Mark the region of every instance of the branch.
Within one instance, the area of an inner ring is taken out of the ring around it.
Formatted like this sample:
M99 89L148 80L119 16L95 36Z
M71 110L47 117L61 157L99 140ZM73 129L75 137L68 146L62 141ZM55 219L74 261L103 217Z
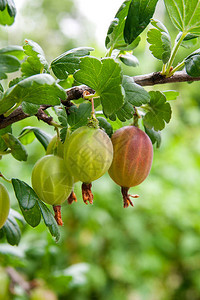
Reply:
M192 77L187 74L183 71L178 71L172 77L167 78L159 73L161 72L156 72L144 75L134 76L133 78L136 83L142 86L150 86L158 84L174 83L179 82L185 82L200 81L200 77ZM83 96L84 91L88 91L93 94L95 91L84 85L73 87L65 91L67 92L67 99L61 102L67 107L71 107L71 100L77 100ZM0 129L4 128L14 123L24 119L31 116L24 113L21 107L19 107L11 113L8 117L0 116ZM45 105L41 106L36 115L38 119L50 124L52 119L45 114L44 110L51 106Z
M26 118L30 117L30 115L23 112L22 107L20 106L11 113L8 117L4 117L3 115L0 115L0 129L2 129L14 123L22 120ZM67 95L67 99L63 101L61 101L63 105L71 107L71 103L70 100L77 100L83 96L84 91L89 91L90 93L94 93L94 90L84 85L80 85L82 86L71 87L73 88L66 90ZM46 109L50 107L52 107L48 105L41 105L36 115L38 119L50 124L52 120L52 117L50 117L43 111Z
M185 71L180 71L178 72L177 72L173 75L172 76L167 78L159 73L161 72L156 72L144 75L134 76L133 78L135 83L142 86L150 86L158 84L174 83L181 82L185 82L200 81L200 77L192 77L188 75Z

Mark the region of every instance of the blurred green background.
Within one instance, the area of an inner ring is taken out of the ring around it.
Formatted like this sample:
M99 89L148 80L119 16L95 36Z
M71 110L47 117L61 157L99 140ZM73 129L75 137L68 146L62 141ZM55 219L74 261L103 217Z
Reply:
M141 197L136 199L134 208L123 209L120 188L114 184L107 174L93 183L94 204L86 206L81 199L80 184L76 183L75 190L79 202L71 205L64 204L62 209L64 225L61 229L61 240L56 244L43 224L34 229L28 226L22 228L23 235L18 247L9 246L0 241L0 300L18 300L37 299L60 300L101 300L200 300L200 165L200 107L199 82L190 84L186 83L151 87L146 90L178 90L180 94L176 101L171 101L173 111L172 120L162 133L162 143L160 149L155 148L153 166L149 177L138 187L131 189L131 193L138 193ZM17 0L18 13L16 21L11 28L0 28L1 46L9 44L22 44L25 38L34 40L42 46L49 61L73 47L90 46L95 47L95 55L103 56L105 52L102 41L96 39L95 26L80 9L78 1L45 0L41 1L25 1L21 6ZM18 162L7 155L0 163L1 172L10 178L16 177L29 183L33 164L46 153L37 140L27 146L29 157L27 162ZM145 39L146 31L142 35L142 41L134 53L140 61L140 67L123 69L129 75L143 74L160 70L161 64L152 57ZM14 295L3 296L3 289L7 289L8 279L5 272L8 267L14 268L24 279L39 287L33 289L32 295L27 295L19 283L13 287ZM18 135L24 126L38 126L50 134L56 134L51 127L30 117L16 125L14 134ZM173 36L177 35L166 14L161 0L156 10L156 17L164 22ZM79 35L67 33L63 28L72 22ZM17 201L9 184L5 183L11 194L12 207L18 210ZM186 56L192 49L182 49L177 59ZM112 19L117 11L113 9L110 13ZM102 23L105 17L102 12Z

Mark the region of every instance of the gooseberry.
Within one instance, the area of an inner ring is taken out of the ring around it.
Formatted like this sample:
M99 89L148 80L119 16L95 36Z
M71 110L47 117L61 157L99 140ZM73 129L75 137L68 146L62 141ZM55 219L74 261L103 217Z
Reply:
M50 141L47 147L46 154L46 155L50 155L51 154L59 156L63 158L64 145L59 137L56 136L58 135L54 135Z
M130 205L134 206L130 199L130 195L128 195L128 191L130 187L133 187L138 185L145 180L149 173L151 168L153 156L153 149L151 141L147 134L145 132L134 126L126 126L119 129L113 134L111 138L113 146L114 151L113 160L108 172L113 181L120 186L124 202L124 207L128 207L130 203ZM134 195L131 197L137 198L139 195Z
M4 185L1 182L0 184L0 228L2 228L6 221L7 220L10 208L10 200L8 192Z
M40 199L46 203L52 205L56 214L55 217L57 222L63 222L59 221L60 215L60 205L67 199L70 194L72 190L73 184L73 179L71 175L67 172L65 167L64 160L57 156L51 155L47 155L38 160L34 167L32 171L32 184L33 188ZM63 224L58 224L61 225Z
M70 171L71 175L80 181L83 182L82 187L82 193L84 202L87 204L87 200L89 203L93 203L93 196L91 192L91 182L99 178L106 173L110 166L112 162L113 154L113 147L110 139L106 133L100 129L98 129L86 126L84 126L75 130L71 135L65 144L64 151L64 158L67 169Z

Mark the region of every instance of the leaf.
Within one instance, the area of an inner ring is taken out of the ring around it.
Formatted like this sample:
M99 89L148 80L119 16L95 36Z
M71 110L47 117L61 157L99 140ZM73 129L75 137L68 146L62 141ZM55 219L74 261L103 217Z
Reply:
M138 61L137 57L136 57L133 55L129 53L125 53L127 54L121 54L119 55L119 59L126 65L128 66L135 67L139 65L139 61Z
M71 127L71 130L74 130L82 126L87 124L88 120L88 119L91 115L91 109L92 111L91 104L89 103L81 103L78 107L74 105L70 107L69 112L68 118L68 122Z
M38 197L32 188L26 183L18 179L12 178L12 182L16 197L19 203L20 208L25 219L27 223L33 227L37 227L41 220L41 214L40 209L38 205Z
M93 57L85 57L81 59L80 68L74 75L74 78L79 82L87 85L95 90L97 96L99 96L105 114L108 116L112 114L118 110L123 104L124 100L121 83L122 80L121 69L118 63L117 63L111 58L105 58L101 60L101 61Z
M7 133L2 136L2 137L7 147L11 149L11 153L13 157L17 160L22 161L26 161L28 156L27 152L25 148L17 138L15 137L10 133Z
M34 75L39 74L45 71L46 72L48 72L48 63L45 57L45 55L42 48L35 42L31 40L25 40L25 45L22 47L24 48L24 52L28 57L24 63L23 61L21 68L22 76L24 76L28 77Z
M150 21L154 13L158 0L132 0L130 4L127 16L125 23L124 32L124 38L126 43L131 44L143 31L146 28Z
M125 92L125 100L134 106L140 106L149 102L150 100L150 96L148 92L142 87L134 82L133 78L128 76L124 75L122 84Z
M64 100L66 96L65 90L55 82L55 79L51 75L47 74L38 74L40 75L35 75L25 79L21 81L17 84L10 88L5 92L4 97L0 101L0 114L3 114L13 107L16 103L20 103L24 101L30 103L41 105L60 105L60 98Z
M55 107L55 111L58 117L58 119L60 123L63 127L67 127L68 125L67 114L65 108L66 107Z
M16 45L10 45L6 47L0 49L0 56L1 54L15 56L17 59L22 60L24 58L25 54L23 48L23 47Z
M124 104L116 113L117 116L120 121L125 122L127 120L131 119L133 116L134 111L133 106L128 102L126 100Z
M3 25L12 25L14 21L16 13L16 8L15 4L13 0L1 0L0 3L0 24Z
M165 96L166 97L166 101L175 100L176 100L179 95L179 92L173 90L169 90L167 91L162 91L162 92Z
M39 200L38 203L39 206L42 214L42 216L44 220L45 225L47 226L52 236L54 236L56 239L57 242L60 238L60 232L58 226L52 213L48 208L43 202Z
M114 49L120 49L122 46L124 51L128 45L125 41L123 35L124 28L125 24L125 20L128 13L128 10L131 0L127 0L123 2L115 16L114 20L111 23L108 29L108 30L105 43L107 49L111 48Z
M168 124L171 118L171 109L170 104L166 101L166 97L161 92L157 91L150 91L149 93L151 98L149 104L148 102L147 109L149 110L146 114L143 119L144 126L150 129L154 128L155 131L158 131L164 129L165 125L165 121Z
M187 74L193 77L197 77L200 76L200 48L188 56L185 60L185 66Z
M68 51L62 54L56 58L51 62L51 66L52 70L57 78L61 79L65 79L67 78L69 74L74 74L75 71L79 69L80 58L89 55L91 51L95 51L94 50L93 48L85 47L81 47L79 48L75 48Z
M112 126L105 118L101 117L97 117L97 118L99 122L99 127L104 129L108 136L111 137L113 133L113 129Z
M152 129L150 129L144 126L145 130L145 131L150 138L152 143L152 144L156 144L156 148L159 148L161 144L161 137L160 132L158 132Z
M164 0L166 8L168 12L170 18L174 26L178 29L183 32L196 34L200 35L200 1L198 0Z
M4 233L9 244L14 245L18 245L20 241L21 237L21 232L19 226L16 221L12 214L9 214L8 218L2 229L3 229L3 233Z
M40 107L40 105L30 103L26 102L22 102L21 106L24 113L29 115L33 115L32 116L36 114L37 114L38 111Z
M163 24L159 21L152 20L151 23L155 28L154 29L150 29L147 33L147 40L149 44L151 44L149 48L155 58L162 60L165 65L168 61L170 57L171 51L171 39L167 29L166 28Z
M19 60L15 57L10 55L3 54L1 55L0 53L0 80L2 79L6 79L7 77L6 73L11 73L19 70L19 69L21 65Z
M20 135L24 134L28 134L29 132L33 132L35 136L42 145L44 148L46 150L49 143L52 137L48 134L42 130L36 127L26 126L28 127L24 127L21 133L20 134Z
M12 133L12 129L11 125L7 126L6 128L0 129L0 151L4 151L8 148L3 138L1 137L5 134L8 133Z
M15 193L20 205L24 210L28 210L32 209L35 205L37 201L38 197L30 186L26 183L25 182L15 178L12 178L12 183Z

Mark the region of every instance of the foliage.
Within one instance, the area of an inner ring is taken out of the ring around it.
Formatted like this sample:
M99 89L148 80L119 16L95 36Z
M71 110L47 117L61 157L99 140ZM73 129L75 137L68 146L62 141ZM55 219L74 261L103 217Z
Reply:
M0 153L3 162L5 157L11 155L24 169L28 166L31 158L27 148L38 141L41 147L39 153L31 154L39 158L46 150L51 139L47 127L55 128L58 138L64 143L73 131L87 124L94 116L94 109L100 127L111 137L115 130L125 125L133 124L138 126L146 132L155 146L159 148L161 144L161 132L168 123L169 133L164 133L165 148L156 152L157 160L152 171L152 184L146 183L142 198L149 198L149 203L144 201L132 215L130 209L126 214L121 208L120 203L116 203L120 195L115 187L110 192L105 189L109 177L102 178L95 186L95 207L85 207L81 204L71 206L68 210L64 210L65 227L59 229L50 208L40 200L29 184L21 180L20 172L14 170L10 181L4 171L0 176L13 190L13 205L5 225L0 230L0 260L5 267L9 262L14 266L20 267L30 281L34 277L42 278L46 282L53 282L51 287L61 299L68 297L72 299L124 299L128 298L150 299L149 294L154 299L156 294L159 299L189 299L184 293L189 282L194 286L190 299L197 300L199 291L199 271L195 263L198 259L199 228L195 212L198 208L197 197L191 200L191 207L186 203L190 197L186 182L190 182L195 192L199 192L199 188L187 175L188 164L199 164L198 149L191 141L190 127L178 125L176 134L172 131L170 121L173 112L177 116L173 101L177 98L179 91L146 88L134 82L134 77L128 76L126 71L136 67L139 61L134 52L145 33L151 54L163 64L159 74L161 79L169 78L185 66L185 72L192 77L200 77L200 49L190 50L191 41L198 40L200 33L199 13L200 7L199 1L193 0L176 1L164 0L172 25L166 26L159 20L153 19L158 1L124 0L108 29L105 44L107 50L104 57L92 57L93 47L78 47L69 50L48 61L42 47L36 42L26 38L23 46L9 45L0 50ZM0 25L11 25L14 21L16 10L13 1L0 1ZM184 163L184 170L174 170L173 165L175 157L185 160L183 154L178 155L177 144L180 148L187 143L195 156ZM181 45L189 49L180 63L174 64ZM176 190L167 196L167 190L173 183L173 179L182 191ZM156 279L152 286L152 276L158 279L160 275L164 286L171 285L168 292ZM28 118L31 122L21 128L17 124L24 118ZM175 41L169 29L173 24L178 32ZM46 233L46 226L54 238L59 244L55 244ZM36 117L47 124L42 125L35 121ZM26 294L19 294L19 299L27 299ZM81 198L77 183L75 193ZM73 267L63 269L66 262ZM34 232L27 229L27 224L34 228ZM181 173L187 172L182 183ZM199 179L194 169L195 183ZM9 245L17 245L20 250L16 250ZM199 134L195 131L195 138L199 139ZM23 245L22 234L27 247ZM46 265L42 270L41 261ZM76 86L78 93L72 91ZM179 279L173 284L174 277ZM154 200L155 192L159 196ZM21 262L21 256L27 264ZM99 261L98 267L93 261ZM169 212L167 208L169 196ZM32 250L32 242L36 249ZM102 186L105 188L103 197ZM179 210L184 212L184 218ZM160 179L154 182L155 177Z

